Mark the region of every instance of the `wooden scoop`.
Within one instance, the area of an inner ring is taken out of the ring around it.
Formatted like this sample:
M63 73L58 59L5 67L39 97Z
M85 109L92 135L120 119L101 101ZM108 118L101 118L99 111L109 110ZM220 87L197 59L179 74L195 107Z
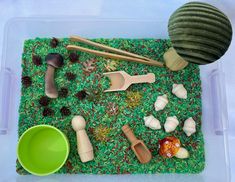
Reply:
M134 134L133 132L129 126L130 125L124 125L122 128L122 130L131 143L131 148L134 152L136 156L140 162L141 163L147 163L151 160L152 156L151 152L149 150L143 142L143 141L137 139Z
M111 83L111 84L110 88L104 91L105 92L118 91L122 91L127 89L131 84L138 83L154 83L155 81L155 76L153 73L149 73L146 75L131 76L124 71L118 71L114 72L108 72L103 74L108 77L110 79Z

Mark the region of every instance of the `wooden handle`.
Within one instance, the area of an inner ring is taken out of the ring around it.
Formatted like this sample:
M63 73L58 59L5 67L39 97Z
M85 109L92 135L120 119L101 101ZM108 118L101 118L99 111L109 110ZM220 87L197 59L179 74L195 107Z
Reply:
M130 77L132 84L137 83L154 83L155 81L155 74L151 73L146 74L148 75L144 75L132 76Z
M182 58L182 57L177 54L176 50L172 47L168 49L167 52L165 52L163 56L165 63L166 67L167 67L172 71L178 71L184 69L188 64L189 63Z
M95 47L100 48L104 50L120 54L128 56L137 58L142 59L149 61L156 61L149 58L142 56L132 53L125 51L115 48L111 47L98 43L88 40L79 36L70 36L70 40L72 41L84 43L88 45L94 46Z
M130 125L124 125L122 128L122 130L123 132L131 143L135 143L137 140L137 138L135 136L133 132L129 126Z
M68 45L67 48L69 50L78 50L80 51L89 53L113 59L122 60L126 60L132 62L142 63L143 64L156 66L163 67L163 63L156 61L148 61L137 58L125 56L123 55L119 55L111 53L103 52L99 51L86 48L78 46L72 45Z

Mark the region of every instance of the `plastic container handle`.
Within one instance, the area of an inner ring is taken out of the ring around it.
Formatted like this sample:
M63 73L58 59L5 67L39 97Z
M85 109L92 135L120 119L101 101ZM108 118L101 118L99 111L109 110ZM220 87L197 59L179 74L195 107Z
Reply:
M224 131L226 131L228 128L228 117L227 108L226 93L225 86L222 85L225 83L225 76L223 72L220 72L216 69L211 71L210 79L211 87L210 85L211 91L210 89L211 95L211 99L213 110L213 122L215 134L219 135L223 135Z
M0 135L6 134L8 130L9 114L10 104L11 94L11 90L12 74L11 70L6 68L7 69L0 70L0 107Z

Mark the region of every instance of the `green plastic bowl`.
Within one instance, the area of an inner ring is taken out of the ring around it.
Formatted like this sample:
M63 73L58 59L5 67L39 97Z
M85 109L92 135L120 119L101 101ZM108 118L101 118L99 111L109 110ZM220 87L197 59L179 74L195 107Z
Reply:
M19 161L23 168L34 175L43 176L51 174L59 170L63 166L67 159L69 152L69 143L66 136L58 129L52 126L48 125L38 125L33 127L32 127L25 131L21 137L20 137L17 149L17 156Z

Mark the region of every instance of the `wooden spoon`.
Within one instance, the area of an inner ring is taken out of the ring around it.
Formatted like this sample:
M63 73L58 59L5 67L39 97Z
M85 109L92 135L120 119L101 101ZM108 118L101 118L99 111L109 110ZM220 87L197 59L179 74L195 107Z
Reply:
M131 76L124 71L118 71L114 72L108 72L103 74L108 77L110 79L111 83L111 84L110 88L104 91L105 92L118 91L122 91L127 89L131 84L138 83L154 83L155 81L155 75L152 73L148 73L147 75L143 75Z
M136 156L140 162L141 163L147 163L151 160L152 156L151 152L149 150L143 142L142 140L138 140L135 136L133 132L129 126L130 125L124 125L122 128L122 130L131 143L131 148L134 152Z

